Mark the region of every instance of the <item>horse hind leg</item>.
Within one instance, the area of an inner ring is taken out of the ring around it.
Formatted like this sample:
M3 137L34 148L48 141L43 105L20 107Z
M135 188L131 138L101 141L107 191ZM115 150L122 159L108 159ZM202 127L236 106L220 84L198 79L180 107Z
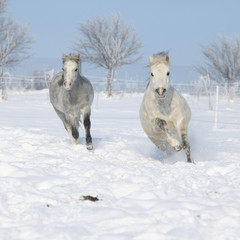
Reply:
M186 154L187 158L187 162L194 163L194 162L191 156L190 145L188 139L187 134L182 134L182 136L183 148Z
M92 140L91 134L90 132L91 124L90 117L90 113L88 113L84 115L84 117L83 121L85 130L86 140L86 145L88 150L92 150L93 149Z

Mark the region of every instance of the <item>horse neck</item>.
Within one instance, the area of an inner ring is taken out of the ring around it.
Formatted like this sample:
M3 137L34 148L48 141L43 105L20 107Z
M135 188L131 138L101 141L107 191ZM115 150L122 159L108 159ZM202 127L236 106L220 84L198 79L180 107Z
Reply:
M78 72L76 80L74 82L75 86L81 85L82 83L83 82L79 72Z
M154 94L158 104L160 112L165 115L169 115L171 111L171 105L173 97L174 89L170 86L165 97L166 98L160 98L158 94L154 91Z
M80 88L81 90L80 84L81 86L82 82L80 75L78 73L77 77L74 82L72 87L69 91L65 91L68 97L71 99L71 98L76 96L77 94L78 96L79 90Z
M78 76L77 77L80 84L84 84L85 81L84 78L80 73L81 72L78 72Z

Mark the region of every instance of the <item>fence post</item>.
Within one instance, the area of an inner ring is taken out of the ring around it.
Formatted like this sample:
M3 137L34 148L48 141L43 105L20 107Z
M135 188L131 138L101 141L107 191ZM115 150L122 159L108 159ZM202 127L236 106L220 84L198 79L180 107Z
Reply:
M214 129L218 128L217 127L218 117L218 109L219 95L219 86L216 86L216 103L215 107L216 105L215 110L215 116L214 125Z

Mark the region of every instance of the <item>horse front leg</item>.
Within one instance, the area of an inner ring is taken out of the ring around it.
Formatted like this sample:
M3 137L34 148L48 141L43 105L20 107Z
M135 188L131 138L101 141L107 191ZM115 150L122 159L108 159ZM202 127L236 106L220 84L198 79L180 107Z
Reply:
M83 120L85 130L86 140L86 145L88 150L92 150L93 148L92 142L92 138L90 132L91 125L90 116L90 112L85 114L84 113Z
M79 144L79 135L78 128L75 126L71 125L70 127L67 127L67 131L69 132L70 137L73 144Z
M79 130L78 132L79 124L79 118L75 116L73 116L65 115L67 116L66 118L67 120L66 129L69 134L71 141L74 144L79 144Z
M176 134L172 131L170 129L166 121L158 118L157 117L156 122L157 126L166 133L167 137L167 139L169 143L172 147L174 150L175 151L180 151L182 149L182 145L181 144L177 138Z
M71 142L74 144L79 144L79 134L78 127L74 124L69 124L71 125L67 125L66 129L68 132L70 136Z
M73 144L77 144L79 143L78 138L79 140L78 123L74 123L76 122L67 116L69 115L65 115L65 114L54 107L55 110L58 115L62 121L65 128L69 134L71 139L71 141Z

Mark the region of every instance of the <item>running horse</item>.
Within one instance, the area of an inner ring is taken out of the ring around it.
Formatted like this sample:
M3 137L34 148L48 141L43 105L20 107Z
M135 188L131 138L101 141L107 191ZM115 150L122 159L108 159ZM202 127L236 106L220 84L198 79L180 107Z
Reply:
M92 142L92 138L90 132L91 123L90 119L91 111L91 105L93 101L94 95L93 88L89 80L80 74L79 69L80 54L76 55L72 54L67 55L63 54L62 58L63 64L63 71L57 74L53 79L50 84L49 92L51 104L59 117L62 121L65 128L69 134L73 144L79 144L79 131L78 131L80 119L82 115L85 131L86 137L86 145L88 150L91 150L93 147Z
M170 155L173 151L179 151L183 148L186 154L187 161L193 163L190 150L190 146L188 138L188 125L191 118L191 111L186 101L182 95L170 85L170 62L168 54L166 52L162 52L149 57L151 73L149 82L146 89L140 109L140 121L145 132L152 142L160 149Z

